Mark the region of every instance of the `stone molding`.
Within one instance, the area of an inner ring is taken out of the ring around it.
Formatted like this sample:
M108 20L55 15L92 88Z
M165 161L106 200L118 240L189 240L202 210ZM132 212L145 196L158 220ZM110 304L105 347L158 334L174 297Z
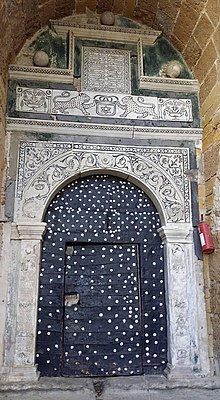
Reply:
M98 25L81 25L63 21L50 21L57 34L68 37L69 46L68 49L68 68L61 69L57 68L46 68L30 66L9 65L9 75L10 79L19 80L23 79L25 80L44 81L48 82L72 84L74 79L74 46L76 38L83 39L89 39L105 41L109 41L117 43L132 43L137 45L138 68L139 82L140 89L145 89L162 91L195 93L199 93L199 84L198 80L192 79L176 79L153 76L148 76L144 75L143 60L143 45L153 45L162 32L149 29L141 29L127 28Z
M145 29L127 28L114 26L110 26L87 24L79 24L62 21L51 20L51 24L55 30L57 34L63 35L69 32L73 32L75 37L79 38L84 39L88 38L96 40L108 40L118 42L122 42L137 43L141 38L144 44L153 44L160 35L162 31L158 31L151 29Z
M125 146L111 145L79 144L68 142L39 142L21 142L20 146L18 175L16 195L15 220L25 220L40 221L42 217L42 211L55 191L64 184L69 178L83 174L99 171L111 172L116 174L120 173L146 186L160 209L164 219L168 222L191 222L191 212L190 183L184 172L189 169L189 152L186 148Z
M145 76L141 75L139 78L140 88L143 89L155 90L159 91L180 92L184 92L189 93L193 92L198 93L199 91L200 86L198 80L190 79L169 78L161 77L156 77Z
M161 227L158 231L160 235L162 241L172 243L177 243L175 242L182 243L192 243L193 238L192 234L193 236L192 228L190 224L184 224L184 226L180 225L175 225L167 224L167 226Z
M35 382L39 380L40 374L38 370L36 365L34 366L26 366L20 367L22 366L16 367L6 367L0 368L0 383L3 384L11 382L19 383L20 382L24 382L22 383L29 382Z
M73 83L73 71L68 69L45 68L39 67L30 66L26 66L10 65L9 68L9 75L10 79L19 80L45 81L48 82L48 81L58 83Z
M23 240L41 240L46 228L46 223L42 222L43 223L36 223L33 225L28 224L30 223L21 223L17 222L16 227L18 234L18 239Z
M49 81L55 83L73 84L74 78L74 52L75 40L74 36L72 32L67 34L68 38L69 45L68 50L68 68L49 68L33 66L17 65L9 65L9 78L13 80L27 80L45 82Z
M25 375L25 371L30 369L32 374L37 378L38 376L36 372L35 359L36 325L38 300L39 278L39 271L41 251L41 243L42 235L46 227L46 223L36 223L37 230L35 230L34 224L24 224L18 224L18 230L20 233L20 238L19 255L17 254L18 267L19 277L17 285L18 285L18 291L16 305L16 320L13 364L14 372L14 379L16 379L15 369L18 373L18 378ZM24 380L29 378L24 376ZM30 232L30 236L29 238L28 232Z
M73 83L74 69L74 48L75 38L84 39L108 41L122 43L133 43L138 44L138 42L141 38L143 44L153 44L161 32L149 29L140 29L116 27L97 25L81 25L55 21L51 21L51 23L56 32L61 35L67 36L69 40L68 57L69 62L68 64L68 68L64 69L52 68L45 68L30 66L9 65L9 75L10 79L18 79L48 81L56 83Z
M161 77L144 75L143 60L143 45L153 45L162 32L149 29L139 29L110 26L96 25L81 25L63 21L51 21L51 25L59 35L68 37L69 46L68 49L68 68L61 69L57 68L45 68L33 66L29 66L9 65L9 75L10 79L19 80L23 79L25 80L44 81L48 82L72 84L74 79L74 47L76 38L83 39L90 39L104 41L109 41L117 43L132 43L137 45L138 71L140 89L145 89L162 91L195 93L199 93L199 84L198 80L192 79L176 79Z
M50 129L49 133L69 135L96 136L117 137L135 139L160 139L165 140L165 139L194 141L199 142L202 138L202 129L198 128L191 128L151 127L129 126L105 124L96 124L72 122L49 120L32 119L24 118L19 118L7 117L7 128L9 132L36 131L40 133L48 133L48 129Z

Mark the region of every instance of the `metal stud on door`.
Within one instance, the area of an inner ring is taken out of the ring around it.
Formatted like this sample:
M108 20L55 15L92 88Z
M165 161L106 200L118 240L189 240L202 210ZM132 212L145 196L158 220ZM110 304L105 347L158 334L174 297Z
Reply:
M72 375L83 376L87 375L96 376L122 375L145 373L161 373L166 365L167 357L166 317L163 248L158 232L160 221L156 208L144 192L126 180L106 175L98 175L83 178L70 183L57 194L49 206L45 217L48 227L43 244L40 278L37 347L36 361L42 375L49 376ZM106 351L102 348L95 348L98 344L105 346ZM98 338L98 343L92 341Z

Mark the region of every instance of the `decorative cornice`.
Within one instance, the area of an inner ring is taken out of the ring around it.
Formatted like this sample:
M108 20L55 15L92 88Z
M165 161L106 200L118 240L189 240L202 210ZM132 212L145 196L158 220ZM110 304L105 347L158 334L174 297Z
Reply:
M172 138L174 140L190 140L188 141L199 140L202 138L202 129L198 128L193 128L151 127L124 126L120 125L102 124L96 124L68 122L60 121L17 118L8 117L7 120L7 129L12 132L21 131L36 131L40 133L55 134L97 136L104 134L111 137L119 136L122 138L145 139L149 138L162 139Z
M109 39L113 41L119 41L131 43L136 43L141 37L144 44L153 44L158 37L162 32L150 29L143 29L127 28L114 26L110 26L87 24L78 24L62 21L50 20L51 24L57 33L61 35L65 34L68 32L73 32L75 37L81 38L100 39L102 40Z
M28 66L10 65L9 68L9 75L10 79L19 79L39 81L43 81L61 83L73 83L73 70L67 69L45 68L40 67Z
M134 127L134 133L133 138L136 139L144 139L148 137L151 138L154 136L155 139L166 139L179 140L200 141L202 138L202 129L200 128L178 128L166 127L168 128L160 127L153 127L155 128L147 127Z
M139 83L140 81L140 88L144 89L148 89L160 91L182 92L188 92L186 93L193 92L199 92L199 84L198 80L190 79L169 78L161 77L156 77L140 76Z

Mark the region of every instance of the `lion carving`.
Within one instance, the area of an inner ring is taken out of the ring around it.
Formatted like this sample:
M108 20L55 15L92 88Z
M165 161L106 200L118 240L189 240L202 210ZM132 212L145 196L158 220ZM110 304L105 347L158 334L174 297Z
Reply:
M121 99L121 103L118 104L120 108L125 109L124 113L119 116L122 117L127 117L128 113L142 114L137 116L137 118L144 118L150 115L151 116L156 119L158 118L158 117L155 111L155 105L152 103L145 103L143 97L139 97L137 98L137 102L131 97L133 96L126 96Z
M87 94L83 93L77 93L77 96L69 98L70 96L70 92L64 91L59 95L55 96L53 100L54 105L52 111L52 113L57 113L59 112L63 114L69 114L68 108L69 109L77 109L81 111L84 115L90 115L87 110L89 108L95 104L91 103L89 104L90 97ZM64 100L68 98L70 99L66 100Z

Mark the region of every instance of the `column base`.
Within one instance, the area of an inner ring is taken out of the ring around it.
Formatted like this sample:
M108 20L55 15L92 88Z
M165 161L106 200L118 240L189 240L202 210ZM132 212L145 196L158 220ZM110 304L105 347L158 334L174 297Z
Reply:
M174 366L168 363L163 373L168 380L175 379L181 379L179 380L188 379L195 379L196 377L196 375L194 371L193 372L193 367L189 365L181 365L183 366L178 365Z
M39 380L40 374L36 366L29 366L25 367L1 367L0 370L0 382L2 383L17 382L35 382Z

